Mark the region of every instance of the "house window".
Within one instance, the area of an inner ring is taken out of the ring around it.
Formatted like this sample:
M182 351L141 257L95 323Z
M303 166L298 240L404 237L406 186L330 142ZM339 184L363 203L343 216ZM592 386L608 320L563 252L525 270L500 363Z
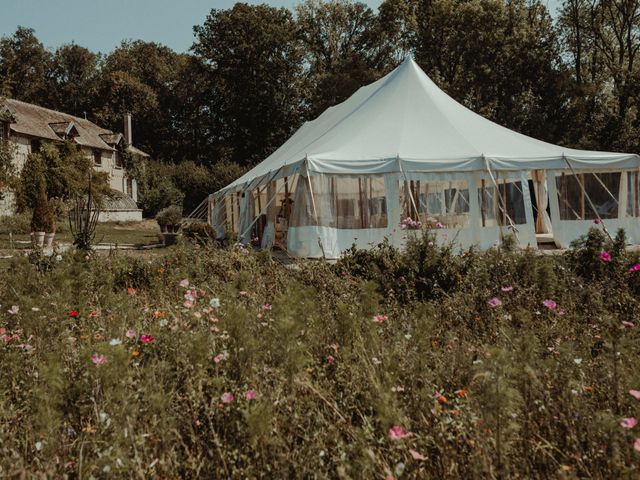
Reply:
M101 151L96 149L97 150L93 150L93 152L94 164L97 166L101 166L102 164L102 158Z
M122 168L123 166L123 161L122 156L120 152L116 152L115 159L115 167L118 168Z
M10 124L7 122L3 122L1 123L0 124L0 140L9 140L10 132Z
M31 149L31 153L35 153L40 152L41 148L41 141L38 139L32 139L30 143Z
M131 177L127 177L126 182L126 193L131 197L133 197L133 184L132 179Z

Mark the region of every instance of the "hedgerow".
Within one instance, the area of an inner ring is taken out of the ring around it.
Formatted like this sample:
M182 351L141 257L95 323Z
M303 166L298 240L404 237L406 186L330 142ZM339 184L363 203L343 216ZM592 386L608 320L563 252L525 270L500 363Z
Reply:
M4 476L93 478L259 478L621 478L637 476L640 455L634 420L640 408L638 295L640 268L634 253L626 252L622 235L610 242L595 229L563 256L546 256L533 251L489 250L457 253L449 246L435 247L428 235L411 241L403 252L384 244L370 251L350 251L335 265L305 260L288 267L273 261L269 255L235 247L223 249L188 243L154 257L70 254L48 260L46 270L26 258L16 259L0 282L0 362L0 474Z

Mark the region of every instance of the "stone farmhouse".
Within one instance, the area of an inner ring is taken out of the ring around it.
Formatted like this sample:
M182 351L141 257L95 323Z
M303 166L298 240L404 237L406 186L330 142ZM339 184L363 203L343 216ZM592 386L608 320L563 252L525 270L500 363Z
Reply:
M38 151L45 142L59 143L65 141L73 141L89 157L93 159L95 171L108 172L111 189L115 198L109 199L100 215L100 221L129 221L142 219L142 211L137 204L137 181L129 175L124 167L122 153L126 151L132 155L148 158L148 154L132 145L131 115L127 114L124 119L124 134L102 128L88 120L13 99L0 100L0 140L8 140L14 147L14 165L18 173L22 169L29 154ZM10 191L0 203L0 215L11 215L14 210L14 198Z

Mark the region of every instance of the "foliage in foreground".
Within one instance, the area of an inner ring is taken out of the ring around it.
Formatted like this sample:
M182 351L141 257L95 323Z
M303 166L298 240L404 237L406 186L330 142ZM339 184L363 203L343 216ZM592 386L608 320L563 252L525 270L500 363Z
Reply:
M369 252L353 252L335 266L303 261L295 271L275 263L266 255L239 249L220 250L187 245L154 260L121 256L55 258L45 274L23 259L15 261L8 276L0 278L2 344L0 350L0 474L26 476L203 478L224 477L481 478L634 477L638 472L640 453L634 450L635 428L624 428L619 422L638 415L640 390L637 293L640 280L635 258L594 231L564 257L541 256L533 252L471 251L455 256L450 249L432 247L428 239L412 241L404 254L384 245Z

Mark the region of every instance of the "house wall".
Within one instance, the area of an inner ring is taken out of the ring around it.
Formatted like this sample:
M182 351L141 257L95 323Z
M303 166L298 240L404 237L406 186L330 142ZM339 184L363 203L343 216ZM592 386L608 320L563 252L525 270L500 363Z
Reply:
M109 173L109 183L111 188L118 191L126 194L132 198L137 202L137 185L135 179L132 179L132 192L127 187L127 177L126 170L122 167L116 166L116 152L101 151L101 165L93 164L96 171ZM84 152L93 159L94 157L92 149L83 149Z
M14 152L13 159L15 168L17 174L21 171L31 150L30 145L30 140L25 137L12 135L10 141L14 148ZM11 191L5 191L2 200L0 200L0 216L12 215L15 210L15 194Z
M135 179L132 180L132 191L128 191L126 179L126 172L124 168L116 166L115 152L100 150L101 160L101 165L94 164L94 170L101 172L106 172L109 176L109 183L111 188L131 196L137 202L138 198L137 193L137 185ZM9 140L14 147L14 164L16 169L16 173L20 173L26 162L28 155L32 153L31 144L31 138L18 135L13 133ZM13 214L15 207L15 198L12 192L7 192L4 199L0 201L0 216L4 216ZM82 152L94 162L94 150L89 148L82 148ZM132 215L124 213L125 220L136 219L141 219L141 214L136 214L136 218L127 218ZM103 219L101 214L101 221L108 221Z
M142 210L105 210L100 212L98 222L115 222L142 221Z

